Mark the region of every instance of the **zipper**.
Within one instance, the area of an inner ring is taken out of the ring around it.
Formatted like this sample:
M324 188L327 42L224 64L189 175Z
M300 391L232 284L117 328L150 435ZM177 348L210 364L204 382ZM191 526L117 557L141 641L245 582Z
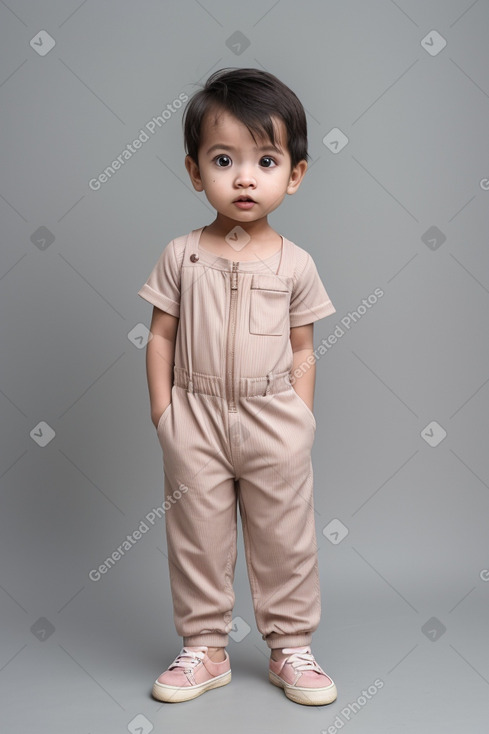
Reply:
M226 391L229 408L229 412L237 412L235 397L234 362L235 354L236 324L237 300L238 290L238 274L239 262L232 261L231 283L230 298L230 311L227 348L227 389Z

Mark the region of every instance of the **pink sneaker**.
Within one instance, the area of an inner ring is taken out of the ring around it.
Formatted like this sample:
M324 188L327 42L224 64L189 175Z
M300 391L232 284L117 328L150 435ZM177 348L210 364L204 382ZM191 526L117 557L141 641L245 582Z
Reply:
M160 675L153 685L152 694L156 699L166 702L180 702L196 698L208 690L226 685L231 681L230 658L225 649L225 660L221 662L212 662L207 654L208 646L184 647L166 671Z
M320 705L332 703L337 697L337 691L334 682L326 674L316 661L309 646L292 648L283 648L282 652L288 656L279 661L270 660L269 667L269 679L272 684L284 689L285 695L292 701L307 705Z

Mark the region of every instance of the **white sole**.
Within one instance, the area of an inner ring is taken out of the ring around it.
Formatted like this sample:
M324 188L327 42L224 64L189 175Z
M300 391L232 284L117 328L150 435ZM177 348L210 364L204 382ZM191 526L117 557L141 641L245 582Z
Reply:
M231 669L223 674L198 685L189 687L173 686L160 683L157 680L153 685L152 693L153 697L160 701L167 702L180 702L190 700L199 696L209 690L223 686L231 682Z
M331 703L337 699L337 690L334 682L328 687L318 689L292 686L286 683L276 674L269 670L269 679L272 684L283 689L287 697L294 702L306 705L323 705Z

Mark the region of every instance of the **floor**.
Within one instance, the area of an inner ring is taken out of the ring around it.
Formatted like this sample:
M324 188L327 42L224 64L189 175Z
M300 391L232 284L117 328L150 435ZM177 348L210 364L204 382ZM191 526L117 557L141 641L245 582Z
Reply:
M185 703L165 704L151 699L151 684L180 651L181 641L174 631L163 547L139 546L99 582L88 585L58 611L39 616L27 631L25 616L13 600L3 596L4 626L0 691L4 732L47 734L115 734L119 732L183 731L248 733L335 734L339 731L384 734L453 734L486 732L489 715L487 668L488 653L488 585L481 581L440 619L422 607L433 598L433 589L415 582L411 590L399 581L395 590L366 565L355 547L320 545L323 619L313 638L313 651L319 663L336 680L338 701L326 706L311 707L295 704L267 681L268 649L254 625L241 537L239 537L235 585L237 589L235 628L228 647L233 675L231 683ZM437 596L441 609L452 594L448 583L441 578Z

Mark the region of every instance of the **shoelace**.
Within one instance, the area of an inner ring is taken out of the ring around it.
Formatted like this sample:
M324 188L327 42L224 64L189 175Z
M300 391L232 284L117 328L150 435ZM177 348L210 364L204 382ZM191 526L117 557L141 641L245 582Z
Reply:
M176 667L181 667L189 671L204 659L205 651L200 651L190 650L184 646L180 653L169 667L169 671L170 670Z
M325 674L313 656L309 647L305 647L300 649L294 648L284 648L282 653L286 654L290 653L290 655L287 659L287 663L291 664L295 670L299 670L301 671L308 670L312 671L313 670L321 674Z

